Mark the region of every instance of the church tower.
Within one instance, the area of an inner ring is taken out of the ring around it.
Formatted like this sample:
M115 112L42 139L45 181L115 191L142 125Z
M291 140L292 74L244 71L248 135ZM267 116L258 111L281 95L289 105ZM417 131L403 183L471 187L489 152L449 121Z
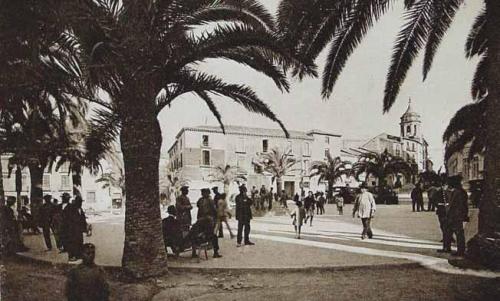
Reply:
M401 131L401 138L407 138L414 139L422 142L421 122L420 118L422 117L414 111L411 102L411 97L409 100L408 107L405 113L401 117L400 127Z

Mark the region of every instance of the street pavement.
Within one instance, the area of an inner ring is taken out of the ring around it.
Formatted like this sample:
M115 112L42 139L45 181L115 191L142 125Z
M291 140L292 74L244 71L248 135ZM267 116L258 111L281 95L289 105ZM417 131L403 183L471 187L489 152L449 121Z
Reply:
M312 225L303 225L302 239L296 239L291 220L288 216L273 216L269 213L252 221L251 239L257 245L236 247L235 239L231 240L227 231L224 239L220 239L220 243L222 258L212 259L210 250L208 259L192 259L190 252L184 252L178 260L170 256L168 264L170 268L233 269L282 269L305 268L337 268L404 264L415 263L441 272L486 277L500 277L499 273L458 269L448 263L448 255L441 255L435 251L441 247L439 226L435 212L411 212L411 204L404 203L400 205L379 205L372 223L375 238L361 240L360 233L362 228L360 220L351 216L352 205L347 205L344 209L344 215L339 216L334 205L327 205L325 215L315 215ZM84 241L94 243L97 249L96 263L106 266L120 266L124 236L122 215L103 214L89 217L89 221L93 226L93 235ZM42 236L26 235L25 242L30 249L25 255L38 259L61 263L67 263L67 255L45 250ZM236 233L236 221L231 220L230 225ZM476 231L469 229L469 236Z

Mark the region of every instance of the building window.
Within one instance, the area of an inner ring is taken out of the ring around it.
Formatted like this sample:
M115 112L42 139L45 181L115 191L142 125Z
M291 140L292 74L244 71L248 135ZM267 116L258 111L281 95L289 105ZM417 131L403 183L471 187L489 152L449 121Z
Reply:
M304 160L304 170L307 174L309 172L310 164L309 165L309 160Z
M264 152L268 152L268 140L266 139L265 138L262 142L262 151Z
M237 157L237 167L241 169L244 169L245 165L245 156L243 155Z
M417 125L414 125L414 134L417 135Z
M416 151L416 144L414 143L412 143L412 150L415 151Z
M210 156L210 151L205 150L203 151L202 152L202 164L206 166L209 166L211 162L210 159L211 159Z
M328 144L330 143L330 137L329 136L325 136L325 143Z
M304 147L304 155L306 156L310 156L310 144L307 142L305 142Z
M43 175L43 190L51 190L50 185L50 175Z
M207 135L202 135L202 146L207 147L209 146L209 136Z
M180 167L183 167L183 156L184 155L180 154Z
M245 142L244 138L238 138L237 147L236 152L243 153L245 152Z
M411 133L411 127L409 124L407 127L407 134L410 135Z
M328 148L326 148L325 151L325 157L328 157L330 153L330 149Z
M70 185L69 176L67 175L62 175L61 178L61 189L64 190L68 190L70 189Z
M85 201L89 203L96 203L96 192L92 191L88 191L87 194L87 196Z
M469 178L469 162L467 158L464 158L462 163L463 165L463 176L464 180L468 180Z

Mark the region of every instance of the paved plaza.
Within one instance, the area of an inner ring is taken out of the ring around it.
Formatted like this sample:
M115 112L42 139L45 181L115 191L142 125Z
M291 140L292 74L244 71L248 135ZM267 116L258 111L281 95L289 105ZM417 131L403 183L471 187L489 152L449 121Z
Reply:
M315 216L312 227L308 225L303 226L302 239L295 239L290 217L266 215L252 220L251 239L255 242L256 246L245 246L237 248L235 240L229 239L228 232L220 241L222 258L214 259L210 256L207 260L203 259L199 261L190 257L190 252L184 252L179 259L169 257L169 268L212 269L257 269L340 268L366 266L417 264L446 273L475 275L486 277L494 277L500 274L483 271L461 270L448 264L449 255L440 255L435 251L441 247L438 222L434 212L412 212L409 203L400 205L380 205L373 221L374 239L360 239L361 224L358 218L353 219L350 213L353 208L349 205L344 209L345 215L339 216L334 206L328 204L325 215ZM96 263L106 266L119 266L121 262L124 234L123 229L123 216L108 214L88 218L94 227L93 236L84 238L88 242L93 242L97 247ZM33 258L58 263L67 263L67 256L56 251L46 251L41 236L26 235L24 240L30 248L29 252L22 254ZM231 220L230 224L236 229L235 221ZM470 236L475 231L470 229Z

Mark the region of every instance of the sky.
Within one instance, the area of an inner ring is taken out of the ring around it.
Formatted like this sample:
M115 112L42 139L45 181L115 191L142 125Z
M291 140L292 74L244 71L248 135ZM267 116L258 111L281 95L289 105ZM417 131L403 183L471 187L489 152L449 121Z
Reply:
M454 21L439 49L430 73L424 83L422 79L422 53L418 58L409 72L396 102L389 113L382 114L382 102L386 76L389 66L393 45L400 27L404 24L402 5L396 6L377 22L350 58L335 87L332 96L326 100L321 97L321 78L307 78L302 81L291 79L291 93L282 93L271 80L247 67L223 60L211 60L198 66L201 70L221 77L230 83L245 84L251 86L284 123L288 130L303 130L318 129L338 134L351 139L368 139L384 132L399 136L399 124L401 115L405 112L410 96L414 110L421 114L423 135L430 145L429 151L435 167L439 168L443 161L443 146L441 137L448 122L457 110L471 101L470 86L477 60L466 60L464 52L465 41L474 20L482 8L482 0L466 0ZM219 125L202 100L192 95L184 95L175 100L170 108L163 110L159 117L163 135L162 153L167 153L181 127L203 125ZM242 107L225 98L215 98L218 107L225 125L236 125L273 128L279 128L276 124L259 115L248 112ZM260 0L272 13L276 11L279 0ZM324 67L326 55L324 52L316 61L320 75Z

